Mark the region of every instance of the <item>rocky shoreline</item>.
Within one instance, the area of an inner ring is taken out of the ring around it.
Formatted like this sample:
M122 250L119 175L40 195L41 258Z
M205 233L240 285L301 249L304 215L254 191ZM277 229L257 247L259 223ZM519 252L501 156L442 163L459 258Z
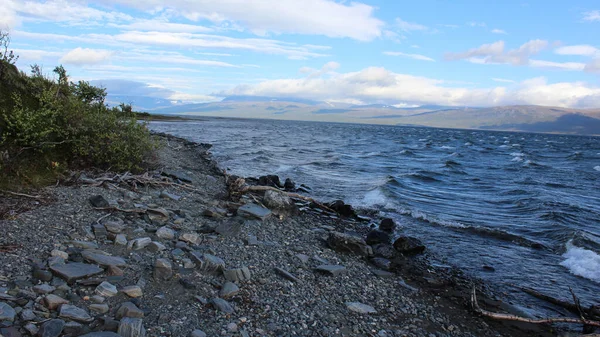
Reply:
M0 336L76 336L99 337L122 336L508 336L550 336L555 335L533 327L491 321L475 315L470 309L469 294L473 286L483 292L484 286L451 268L429 264L426 249L414 238L401 236L392 242L393 222L330 213L302 200L291 200L278 192L250 193L232 198L228 184L232 178L223 174L211 158L206 144L197 144L167 135L158 135L166 145L158 152L156 168L143 177L155 185L120 177L78 175L71 185L61 184L43 191L45 201L28 211L0 221ZM342 203L328 205L338 211L348 208ZM492 296L484 297L486 305L495 305ZM294 190L290 182L282 185L282 189ZM254 183L272 184L264 179Z

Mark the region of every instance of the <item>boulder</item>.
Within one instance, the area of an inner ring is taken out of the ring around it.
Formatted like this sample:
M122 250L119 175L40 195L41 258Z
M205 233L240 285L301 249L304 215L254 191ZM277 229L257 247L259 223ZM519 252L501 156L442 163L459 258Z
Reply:
M389 218L384 218L380 223L379 225L379 229L386 232L392 232L396 227L396 225L393 219Z
M331 231L328 236L327 243L329 247L337 251L351 253L363 256L372 256L372 249L362 238L347 234L335 231Z
M287 178L284 183L284 189L287 191L295 191L296 189L295 183L289 178Z
M264 205L273 210L285 211L292 212L298 209L297 207L290 197L282 193L277 192L272 190L267 190L264 195L263 200Z
M381 243L386 244L390 244L392 239L390 233L375 229L368 232L366 239L366 243L370 245L380 244Z
M351 205L347 204L346 204L341 200L337 200L332 202L325 204L326 206L335 211L340 215L346 217L354 217L357 215L356 214Z
M403 254L411 255L423 253L426 248L422 242L418 239L413 237L405 236L401 236L395 241L393 245L395 249L399 252Z

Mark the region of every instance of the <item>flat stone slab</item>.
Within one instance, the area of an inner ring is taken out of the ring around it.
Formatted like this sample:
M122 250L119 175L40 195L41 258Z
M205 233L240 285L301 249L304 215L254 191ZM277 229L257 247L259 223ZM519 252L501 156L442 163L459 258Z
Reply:
M16 314L15 310L10 306L6 303L0 302L0 322L3 321L13 322L15 318Z
M213 298L211 301L212 305L218 310L227 313L233 313L235 310L231 304L223 299L219 298Z
M332 275L332 276L336 276L346 272L347 270L344 266L338 265L320 265L315 268L317 271Z
M162 175L177 179L183 182L186 182L191 183L193 179L184 172L178 170L174 170L166 169L161 172Z
M368 314L377 313L376 309L371 306L358 302L347 302L346 305L349 310L355 312L362 314Z
M73 305L63 304L60 309L59 317L69 319L78 322L84 323L91 322L93 319L88 313L87 311L81 308L77 307Z
M89 262L93 262L99 265L104 266L114 266L123 267L127 265L126 261L120 257L107 255L103 252L99 251L86 250L82 252L82 257Z
M266 219L271 213L272 212L268 209L255 204L250 203L242 206L238 209L238 213L241 215L251 218L256 218L262 220Z
M89 264L83 263L69 263L67 264L55 264L50 266L51 271L60 277L64 279L69 283L71 283L77 280L93 276L102 273L103 269L96 265Z

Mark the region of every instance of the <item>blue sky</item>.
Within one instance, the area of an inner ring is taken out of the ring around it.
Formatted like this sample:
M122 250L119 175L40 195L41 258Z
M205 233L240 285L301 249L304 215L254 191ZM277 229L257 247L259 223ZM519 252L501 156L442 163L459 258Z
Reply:
M41 64L48 74L55 65L64 64L74 80L100 81L113 95L142 95L189 102L214 101L231 94L302 98L358 104L383 103L401 106L427 104L483 106L514 104L531 104L583 108L600 108L600 4L596 1L410 1L255 0L162 0L34 1L0 0L0 27L9 30L12 36L12 47L20 56L18 64L24 71L33 63Z

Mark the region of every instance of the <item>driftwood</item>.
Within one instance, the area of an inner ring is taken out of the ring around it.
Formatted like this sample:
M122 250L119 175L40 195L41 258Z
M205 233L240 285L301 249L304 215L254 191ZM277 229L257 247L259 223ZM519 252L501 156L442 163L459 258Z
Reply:
M20 248L21 247L20 245L12 244L2 244L4 245L0 245L0 252L5 253L7 253L15 250Z
M0 193L9 194L11 195L23 197L35 199L43 199L44 197L37 195L37 196L21 193L14 192L5 190L0 190Z
M553 304L561 307L570 311L571 312L580 316L584 315L596 319L600 318L600 312L597 307L593 306L586 308L582 308L577 298L571 288L571 293L575 302L573 303L563 300L552 297L541 293L533 289L525 287L522 287L521 290L530 295L542 300Z
M600 327L600 322L586 319L582 317L577 318L561 317L550 318L542 319L531 319L508 314L504 314L491 312L480 308L477 301L476 292L475 288L472 288L471 301L473 309L478 313L488 317L500 320L505 320L529 323L534 324L568 323L582 324L586 326Z
M167 177L159 176L159 177L150 175L148 172L140 175L135 175L128 172L120 175L118 174L111 176L106 176L94 178L90 178L80 177L76 179L76 181L89 185L97 187L102 186L107 186L123 190L120 186L124 186L130 190L137 191L139 186L160 188L171 187L180 188L192 191L198 191L193 185L184 183L177 183L172 181Z

